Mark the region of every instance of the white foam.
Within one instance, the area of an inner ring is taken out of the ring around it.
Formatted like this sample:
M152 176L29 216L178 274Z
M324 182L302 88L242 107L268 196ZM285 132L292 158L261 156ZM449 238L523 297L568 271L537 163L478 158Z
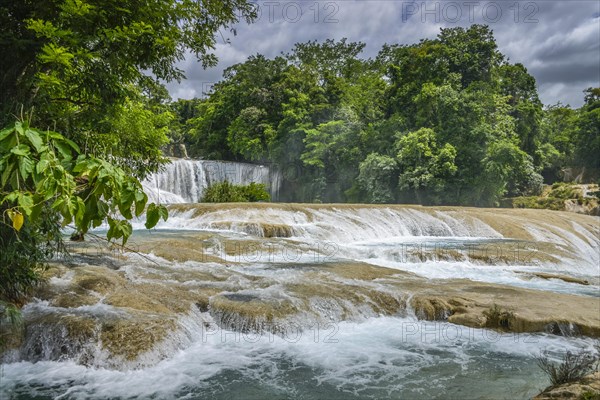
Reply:
M506 359L519 366L517 370L503 372L518 379L526 371L536 371L534 356L548 349L556 357L568 350L586 349L592 352L593 340L558 337L544 334L530 335L502 334L444 323L424 323L408 318L377 318L361 323L345 323L316 327L300 333L292 330L285 336L243 334L211 328L197 334L194 343L184 351L175 351L171 358L160 362L155 366L139 370L119 371L97 368L88 368L69 362L12 363L4 366L1 394L7 395L36 392L58 398L178 398L187 392L209 390L212 380L233 370L239 375L238 379L254 382L272 382L283 387L289 384L294 369L303 368L307 378L305 393L320 393L330 387L348 394L382 390L391 394L414 393L414 385L420 386L425 397L439 390L434 383L449 379L464 379L470 375L475 379L487 370L495 368L497 359ZM537 379L539 387L546 385L543 376L527 373L529 381ZM490 397L500 396L503 391L494 392L493 381L485 389ZM293 365L283 369L286 360L293 360ZM472 388L464 387L464 391L467 395ZM226 379L222 385L233 384ZM320 392L314 384L323 386Z

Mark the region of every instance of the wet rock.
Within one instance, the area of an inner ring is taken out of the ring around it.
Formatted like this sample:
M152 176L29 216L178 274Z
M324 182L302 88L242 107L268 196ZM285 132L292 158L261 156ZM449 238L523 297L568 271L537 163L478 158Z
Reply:
M588 400L596 400L600 399L600 372L595 372L575 382L571 382L556 386L551 386L533 398L533 400L550 400L557 399Z
M154 349L155 345L166 339L168 334L173 332L176 327L176 322L174 318L165 318L165 316L158 316L138 314L130 319L119 319L112 321L108 321L102 324L99 337L103 348L109 351L112 357L117 359L121 358L127 361L137 360L139 356Z
M523 274L528 276L541 278L542 279L556 279L561 280L565 282L571 283L575 283L588 286L590 283L589 281L561 274L544 273L540 272L536 272L514 271L517 273Z
M98 325L95 318L83 315L78 315L54 313L46 313L29 318L25 322L25 328L23 338L23 344L20 351L20 357L25 360L34 362L45 360L57 361L66 360L72 360L81 364L88 365L93 363L95 350L98 339Z
M444 321L448 320L448 317L453 314L453 308L446 300L436 297L428 297L416 296L411 298L410 304L414 311L416 316L420 319L435 321Z

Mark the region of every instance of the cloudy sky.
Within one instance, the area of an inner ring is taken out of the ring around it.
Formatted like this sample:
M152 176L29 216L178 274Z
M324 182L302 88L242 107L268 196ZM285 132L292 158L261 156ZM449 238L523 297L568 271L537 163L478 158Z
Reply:
M199 97L220 79L224 68L243 61L250 55L258 53L271 57L290 50L295 43L311 40L339 39L346 37L351 41L360 41L367 44L362 56L366 58L375 56L384 43L413 43L422 38L434 38L441 27L468 26L473 23L486 23L493 29L500 51L508 57L512 63L522 62L536 79L542 101L546 104L563 103L578 108L583 102L583 90L591 86L600 87L600 0L576 1L549 0L537 1L402 1L396 0L276 1L256 1L260 17L252 24L238 24L236 36L226 31L220 32L216 52L220 61L217 67L206 70L191 56L180 66L187 74L187 80L167 85L174 99Z

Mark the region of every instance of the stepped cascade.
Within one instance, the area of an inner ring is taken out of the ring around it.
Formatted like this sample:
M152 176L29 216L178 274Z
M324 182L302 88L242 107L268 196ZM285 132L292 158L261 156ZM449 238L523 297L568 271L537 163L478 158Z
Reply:
M10 334L0 358L5 365L0 386L0 396L24 398L217 398L244 397L253 389L266 399L295 398L298 393L308 393L307 398L504 398L511 387L510 398L530 398L547 384L534 356L548 350L555 361L566 351L594 353L600 330L600 286L598 218L555 211L383 205L256 203L169 204L169 218L148 232L139 219L125 251L118 251L90 238L83 242L70 243L72 258L53 262L48 272L48 282L23 309L25 327ZM165 174L161 186L181 202L195 200L201 190L199 175L205 172L204 162L177 160ZM469 383L484 376L488 380L485 387ZM251 167L235 165L235 170L250 174ZM423 390L422 381L434 382ZM448 387L449 378L457 385Z

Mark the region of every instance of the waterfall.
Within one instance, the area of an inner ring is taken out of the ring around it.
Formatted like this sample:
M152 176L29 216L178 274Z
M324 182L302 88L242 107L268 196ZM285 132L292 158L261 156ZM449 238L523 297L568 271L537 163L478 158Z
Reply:
M246 185L253 182L265 184L271 195L272 200L277 200L281 183L281 174L276 170L263 165L223 161L175 159L166 166L165 170L151 176L141 183L150 201L170 204L177 203L199 203L206 188L215 183L226 181L236 185Z

